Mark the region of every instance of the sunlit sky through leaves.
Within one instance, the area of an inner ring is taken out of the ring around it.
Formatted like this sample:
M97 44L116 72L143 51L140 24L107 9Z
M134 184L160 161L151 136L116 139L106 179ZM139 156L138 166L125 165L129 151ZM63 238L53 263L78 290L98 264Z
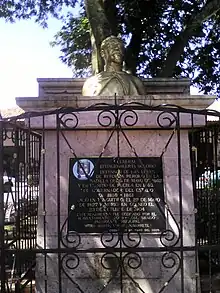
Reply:
M64 77L68 78L72 77L72 70L63 64L59 59L60 52L58 47L51 47L50 44L56 32L61 28L62 24L59 20L50 19L48 23L48 28L44 29L37 24L33 20L23 21L18 21L12 24L8 23L1 19L0 22L1 40L0 51L0 87L1 91L0 100L0 107L3 108L15 105L15 97L38 97L38 89L37 78L59 78ZM197 89L193 89L191 93L197 93Z

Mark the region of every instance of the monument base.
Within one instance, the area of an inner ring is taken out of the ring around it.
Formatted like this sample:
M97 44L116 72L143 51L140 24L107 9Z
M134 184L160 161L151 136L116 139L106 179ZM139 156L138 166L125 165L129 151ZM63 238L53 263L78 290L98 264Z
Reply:
M111 98L102 98L101 102L110 103L112 106L99 106L88 109L84 108L96 102L96 98L82 98L73 99L74 108L52 112L44 116L31 119L31 127L42 131L43 141L38 218L38 226L37 243L40 250L37 255L36 278L36 293L75 292L134 293L145 292L150 293L161 292L184 293L199 292L197 258L195 250L195 214L190 155L189 139L188 135L193 123L193 127L202 127L206 119L201 115L191 114L176 107L153 108L151 104L157 106L165 97L157 94L156 98L145 96L136 97L133 105L118 106L111 102ZM35 102L39 110L55 108L57 100L47 96ZM169 99L176 100L178 105L190 105L195 99L190 96L174 95ZM161 161L159 169L151 166L154 157ZM91 169L82 159L90 160L94 166L94 172L90 174ZM106 163L107 159L115 160L119 167ZM213 97L200 102L204 105L213 102ZM128 158L128 163L120 165L117 160ZM120 97L120 103L127 102L131 97ZM113 225L105 225L107 217ZM27 100L26 107L30 110L30 104ZM134 160L134 166L127 167L133 164L129 161ZM24 100L20 99L21 104L25 105ZM93 186L85 182L92 182ZM78 163L78 167L73 167Z

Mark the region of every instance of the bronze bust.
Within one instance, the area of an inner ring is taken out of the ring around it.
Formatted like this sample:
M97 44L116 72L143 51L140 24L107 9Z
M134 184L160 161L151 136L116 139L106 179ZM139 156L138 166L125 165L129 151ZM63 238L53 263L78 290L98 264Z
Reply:
M104 71L87 79L84 84L82 91L82 96L111 96L115 94L119 96L126 95L145 95L145 87L140 79L122 70L123 65L124 53L124 46L122 40L114 36L110 36L103 41L101 45L101 55L105 62L105 66Z

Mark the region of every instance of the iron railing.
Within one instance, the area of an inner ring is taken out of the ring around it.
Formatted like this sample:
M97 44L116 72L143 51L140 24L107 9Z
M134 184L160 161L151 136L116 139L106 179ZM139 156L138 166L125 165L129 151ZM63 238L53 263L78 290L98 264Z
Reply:
M217 171L219 164L218 121L214 127L209 126L208 115L220 117L218 112L186 109L172 105L153 107L133 102L120 105L116 101L114 105L98 104L85 108L63 108L51 111L26 113L0 121L0 208L1 292L32 292L36 288L37 292L113 292L146 292L150 291L155 292L189 292L190 287L195 292L207 291L213 292L217 290L214 277L219 268L219 240L218 185L213 172ZM14 147L13 156L5 156L7 146ZM202 181L206 170L210 171L208 182Z

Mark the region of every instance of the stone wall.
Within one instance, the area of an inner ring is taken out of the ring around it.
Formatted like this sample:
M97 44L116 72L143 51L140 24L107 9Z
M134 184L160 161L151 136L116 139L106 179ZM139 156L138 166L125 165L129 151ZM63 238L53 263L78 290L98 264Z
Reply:
M45 133L45 174L41 173L41 184L38 223L38 247L52 249L58 248L58 215L60 215L60 230L68 215L68 183L69 161L73 156L65 140L60 136L59 145L60 167L60 193L57 192L57 164L56 160L57 154L57 132L51 130ZM182 204L183 246L193 246L195 242L194 206L189 151L188 130L181 130L180 137L180 149L178 154L178 146L177 133L175 133L163 155L163 166L165 201L171 213L167 212L167 228L171 229L176 235L174 241L179 235L179 230L175 220L180 226L180 189L182 193ZM117 266L116 260L110 254L108 262L112 265L111 271L106 269L101 265L101 254L80 254L80 263L76 269L70 270L63 260L61 269L63 292L73 292L77 291L75 282L81 287L83 292L97 292L107 283ZM129 269L129 273L145 292L158 292L174 273L178 271L174 278L168 286L174 293L180 292L181 286L180 278L181 272L178 268L179 260L173 268L169 268L172 261L165 258L164 253L158 252L142 252L140 256L143 264L136 270ZM130 147L124 137L120 134L120 156L130 157L134 156L133 150L141 157L159 157L163 151L173 130L164 130L134 130L125 132L133 148ZM65 136L78 157L88 157L99 156L110 135L110 131L88 129L96 123L91 114L87 120L88 130L64 131ZM45 284L49 293L59 292L59 272L58 257L56 253L46 255L46 268L45 264L45 256L39 255L37 259L36 280L38 293L46 292ZM195 262L196 257L194 252L183 252L184 270L184 284L185 292L194 292L196 271ZM81 235L81 243L78 249L99 248L103 247L98 234L96 235ZM160 239L160 235L143 235L139 247L164 247ZM105 149L103 156L117 157L117 139L115 133ZM126 275L123 283L125 287L124 292L140 292L135 288L135 284ZM120 292L118 274L104 292ZM181 155L181 189L179 185L178 156ZM146 117L142 117L142 124L144 118L155 122L157 113L150 113L151 120L146 112ZM166 241L163 237L163 244L172 245L173 241ZM60 196L60 210L57 205L58 200L57 196ZM43 188L43 177L46 181ZM45 200L42 195L45 189ZM36 118L35 124L40 125ZM67 229L63 229L64 235ZM51 117L51 127L53 122ZM81 121L85 121L85 117Z

